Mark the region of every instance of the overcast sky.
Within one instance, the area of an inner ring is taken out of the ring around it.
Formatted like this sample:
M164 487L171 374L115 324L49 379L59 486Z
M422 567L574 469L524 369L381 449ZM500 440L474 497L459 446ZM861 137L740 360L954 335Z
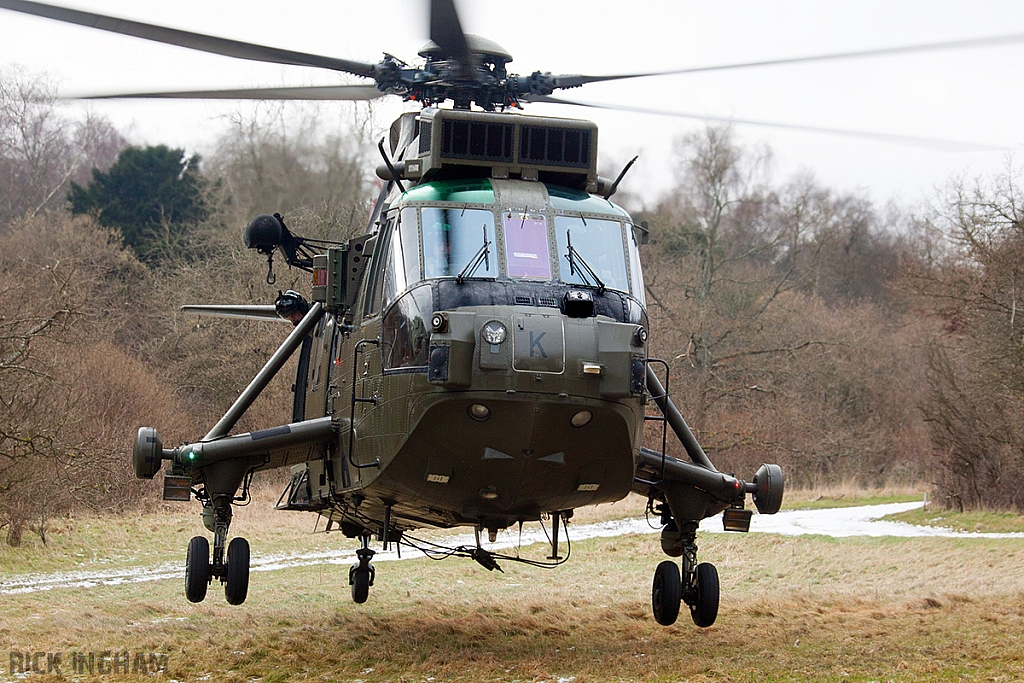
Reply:
M802 169L814 173L821 183L843 190L864 191L880 202L895 196L908 203L920 201L955 173L981 175L999 172L1024 142L1024 90L1021 86L1024 41L965 50L747 69L596 84L562 93L566 99L664 109L705 115L956 140L998 147L997 151L954 152L746 125L734 127L740 142L769 144L775 154L774 178L780 183ZM605 74L731 63L1019 33L1024 34L1024 2L869 1L677 2L587 0L583 2L464 0L458 4L465 30L495 40L515 56L509 71ZM64 0L58 4L226 37L375 63L385 51L411 62L427 37L425 0L292 0L288 2L261 0ZM0 13L0 65L18 64L59 78L63 94L272 85L333 84L340 79L330 72L239 61L4 11ZM673 185L669 151L674 138L705 125L692 120L534 104L529 113L592 119L600 126L602 175L615 176L619 165L637 153L641 159L623 187L650 199ZM232 103L120 102L88 104L130 131L134 142L180 146L202 152L226 123L218 117L239 107ZM396 101L376 108L381 132L407 104Z

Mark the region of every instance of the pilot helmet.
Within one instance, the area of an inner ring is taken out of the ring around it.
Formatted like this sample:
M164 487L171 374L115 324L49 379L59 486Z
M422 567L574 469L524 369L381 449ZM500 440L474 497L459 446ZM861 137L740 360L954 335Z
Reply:
M278 315L283 318L290 318L297 313L304 316L309 311L309 303L297 292L293 290L289 290L285 292L280 292L275 302L275 308Z

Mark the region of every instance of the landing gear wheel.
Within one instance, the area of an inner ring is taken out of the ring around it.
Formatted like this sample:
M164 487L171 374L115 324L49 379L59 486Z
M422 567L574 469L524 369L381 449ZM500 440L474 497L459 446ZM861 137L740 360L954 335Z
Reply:
M367 600L370 586L374 584L375 570L370 561L375 553L368 546L369 536L362 536L362 547L355 552L359 561L350 568L349 577L353 601L358 604L362 604Z
M659 624L667 626L673 624L677 619L680 607L682 592L680 570L674 562L667 560L659 564L654 575L652 590L652 606L655 619Z
M699 563L696 568L696 596L694 602L690 606L692 620L698 627L705 628L710 627L716 621L719 605L719 577L716 567L709 563Z
M360 604L365 603L368 598L369 590L371 583L371 575L370 570L361 568L356 566L350 574L350 578L352 598L355 603Z
M237 536L230 543L227 550L225 593L227 602L232 605L239 605L243 603L247 596L250 568L250 548L246 539Z
M185 595L190 602L197 603L201 602L205 599L211 578L210 549L208 539L202 536L196 536L191 539L187 549L185 579Z

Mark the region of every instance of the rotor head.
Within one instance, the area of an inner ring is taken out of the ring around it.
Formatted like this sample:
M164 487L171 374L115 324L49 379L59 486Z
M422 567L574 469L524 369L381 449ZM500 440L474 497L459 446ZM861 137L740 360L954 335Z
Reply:
M504 65L513 61L512 55L496 42L484 37L473 34L464 34L470 53L480 57L481 61ZM425 59L431 61L452 56L446 54L438 44L431 40L427 42L418 54Z

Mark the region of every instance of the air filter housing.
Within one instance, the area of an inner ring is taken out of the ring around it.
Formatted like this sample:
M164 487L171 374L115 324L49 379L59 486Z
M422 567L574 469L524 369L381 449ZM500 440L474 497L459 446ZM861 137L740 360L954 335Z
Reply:
M484 177L538 180L589 191L596 191L597 126L589 121L443 109L425 109L418 117L418 146L414 147L419 158L407 155L405 159L405 177L432 180L453 177Z

